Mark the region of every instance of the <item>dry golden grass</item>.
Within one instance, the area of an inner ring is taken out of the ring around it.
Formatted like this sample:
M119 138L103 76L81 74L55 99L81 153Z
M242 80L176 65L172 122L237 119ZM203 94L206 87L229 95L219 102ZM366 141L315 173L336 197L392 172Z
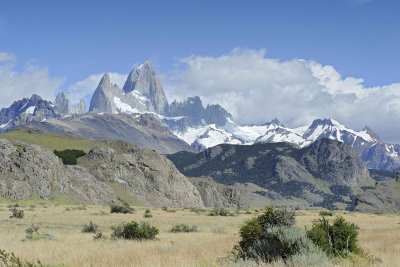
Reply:
M254 215L241 214L235 217L212 217L180 209L174 213L166 212L160 209L151 209L153 217L148 219L143 218L144 208L136 208L135 214L109 214L109 207L88 206L85 210L78 210L66 211L66 206L48 206L38 205L34 208L23 207L26 216L22 219L15 219L9 218L10 213L5 203L0 206L0 248L32 261L38 259L43 263L54 264L63 264L65 266L232 266L233 263L226 260L235 244L239 241L238 229L243 222ZM346 219L360 226L360 241L364 250L382 260L379 266L400 266L400 215L382 215L347 213L340 212ZM110 234L112 225L133 220L140 221L147 221L161 229L157 240L153 241L93 240L93 234L81 233L82 226L90 221L99 225L101 231L106 234ZM48 241L22 241L25 236L25 230L32 224L39 225L43 231L55 236L56 240ZM301 211L297 217L297 224L302 227L311 225L311 221L319 216L317 211ZM199 226L199 233L169 233L172 226L179 223ZM336 266L356 266L348 261L340 261ZM363 262L355 265L363 266ZM102 211L108 215L101 215Z

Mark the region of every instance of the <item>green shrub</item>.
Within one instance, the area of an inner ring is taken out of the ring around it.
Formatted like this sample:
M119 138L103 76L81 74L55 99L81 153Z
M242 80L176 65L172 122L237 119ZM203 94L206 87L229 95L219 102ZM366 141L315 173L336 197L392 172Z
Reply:
M329 255L334 256L346 257L352 253L357 254L362 253L358 243L358 228L355 224L347 222L343 217L336 217L332 224L324 217L320 219L315 221L314 221L311 229L307 231L308 237L318 246Z
M11 214L10 218L14 218L21 219L24 217L24 211L22 210L18 210L18 209L14 207L14 208L10 210L12 212L12 216Z
M332 211L320 211L319 214L321 216L329 216L329 217L334 215Z
M176 233L185 232L183 233L194 232L198 232L198 230L197 226L194 225L190 226L186 224L178 224L174 226L173 226L171 230L171 232Z
M31 225L30 227L25 230L26 234L26 240L52 240L56 239L51 235L47 233L41 232L39 227L34 225Z
M54 153L57 156L62 160L63 164L68 165L75 165L77 164L77 160L78 158L86 155L86 153L85 152L81 150L71 149L72 150L68 149L67 150L63 150L61 151L55 150Z
M150 210L149 209L145 209L147 210L145 211L143 216L145 217L143 218L150 218L154 216L152 215Z
M128 223L115 226L112 227L113 232L111 236L112 237L118 239L138 240L147 239L151 240L154 239L159 232L159 230L155 227L145 222L141 222L140 224L136 222L133 221Z
M240 229L240 235L241 239L238 245L236 245L233 251L237 258L243 260L252 260L265 262L282 261L286 264L291 265L301 261L306 262L306 265L318 265L327 260L326 254L309 239L304 231L298 228L294 227L295 219L295 214L285 209L275 209L270 207L265 209L263 213L256 217L247 221Z
M94 222L90 221L89 224L85 224L82 229L82 232L87 233L96 233L98 229L98 225L93 223Z
M211 216L235 216L235 214L230 212L227 210L223 208L216 208L212 210L208 215Z
M133 211L135 210L126 203L122 204L124 205L119 205L115 204L110 206L110 213L121 213L126 214L135 212Z
M4 250L0 249L0 266L9 267L51 267L56 265L43 265L39 260L35 263L33 262L29 262L18 257L13 253L8 253Z

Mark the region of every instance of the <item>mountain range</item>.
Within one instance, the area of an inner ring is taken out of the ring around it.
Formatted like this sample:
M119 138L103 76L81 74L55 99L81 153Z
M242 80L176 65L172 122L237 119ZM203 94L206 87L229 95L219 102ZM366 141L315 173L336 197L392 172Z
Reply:
M367 125L362 131L357 131L347 127L333 119L317 119L308 125L296 128L288 128L276 119L270 122L260 125L239 125L228 111L218 104L204 106L199 96L192 96L181 102L175 101L169 103L160 80L150 62L145 62L130 72L125 83L122 88L112 83L108 74L104 74L91 99L88 112L84 99L74 106L68 99L67 95L62 92L57 95L54 104L36 95L16 101L9 108L3 108L0 112L0 131L9 131L21 126L25 126L51 132L59 132L70 133L92 138L115 139L125 141L166 154L174 153L180 151L200 151L221 144L231 144L250 145L260 143L286 142L302 148L308 146L317 140L327 138L340 141L354 148L358 153L368 168L382 170L394 170L400 168L400 145L384 143Z
M60 92L53 103L36 95L16 101L9 107L0 110L0 139L0 171L0 197L19 199L37 196L47 199L62 196L77 202L105 204L128 200L141 205L187 207L244 207L263 206L267 203L299 208L322 207L330 209L344 209L379 212L400 210L399 187L399 177L392 179L394 171L400 168L400 145L384 143L368 126L358 132L332 119L317 119L305 127L289 128L276 119L261 125L239 125L228 111L218 104L204 106L199 96L190 96L186 100L169 103L160 80L150 62L145 62L130 72L122 88L112 83L108 74L104 74L90 99L89 110L83 98L78 104L71 103L65 93ZM80 150L82 141L88 154L79 160L78 166L64 166L51 150L55 150L59 142L72 145L77 140L73 148Z

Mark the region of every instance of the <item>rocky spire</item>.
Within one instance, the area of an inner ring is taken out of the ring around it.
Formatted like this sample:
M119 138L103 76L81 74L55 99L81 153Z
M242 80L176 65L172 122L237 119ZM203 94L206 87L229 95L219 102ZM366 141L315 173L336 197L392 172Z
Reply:
M126 94L134 91L149 99L151 102L155 112L159 114L167 114L168 110L168 102L161 83L160 79L157 77L153 65L147 61L134 69L130 72L126 81L123 87L123 90Z
M111 83L109 74L107 73L103 75L103 76L92 97L90 103L89 111L92 112L103 112L112 113L113 111L113 95L112 91L113 87Z

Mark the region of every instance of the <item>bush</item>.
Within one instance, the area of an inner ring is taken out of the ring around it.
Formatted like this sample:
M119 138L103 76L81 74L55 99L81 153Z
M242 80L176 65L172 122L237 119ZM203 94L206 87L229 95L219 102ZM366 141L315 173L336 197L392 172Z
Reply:
M124 205L111 205L110 208L110 213L121 213L126 214L131 213L135 212L133 211L135 210L126 203L122 204Z
M320 211L319 214L321 216L333 216L334 215L333 212L329 211Z
M223 208L216 208L212 210L208 215L211 216L235 216L235 214L230 212L227 210Z
M35 262L37 263L31 262L29 262L24 260L19 257L15 256L15 254L13 253L8 253L4 250L0 249L0 266L9 267L40 267L51 266L49 265L44 265L39 261Z
M143 216L145 217L143 218L150 218L154 216L152 215L150 210L149 209L145 209L147 210L145 211Z
M171 230L171 232L175 233L186 232L184 233L193 232L198 232L198 230L197 226L194 225L190 226L186 224L178 224L174 226L173 226Z
M24 212L23 210L19 210L14 207L14 208L10 210L12 213L13 214L9 217L11 218L15 218L22 219L24 216Z
M94 241L95 240L103 240L108 239L108 236L103 234L102 232L99 232L97 233L93 236Z
M98 229L98 225L93 223L94 222L90 221L89 224L85 224L82 229L82 232L87 233L96 233Z
M346 220L342 217L337 217L331 225L327 219L323 217L321 219L314 221L311 229L307 231L308 237L318 246L330 256L348 257L351 253L358 254L362 252L359 246L358 241L358 228L355 224L344 221Z
M26 240L53 240L55 239L52 235L39 231L40 229L38 226L32 225L30 227L25 230L26 234Z
M77 163L77 158L87 155L86 154L85 152L81 150L77 150L73 149L71 150L69 149L61 151L55 150L54 153L57 156L62 160L63 164L68 165L76 165Z
M252 260L265 262L282 261L286 264L292 265L302 260L308 265L320 265L323 261L327 259L323 251L313 244L304 231L298 228L294 227L295 219L295 214L285 209L266 208L262 214L246 222L240 229L241 242L234 248L234 253L238 259L247 260Z
M154 239L159 232L159 230L155 227L145 222L141 222L140 224L136 222L133 221L128 223L115 226L112 227L113 232L111 236L112 237L118 239L138 240L147 239L151 240Z

